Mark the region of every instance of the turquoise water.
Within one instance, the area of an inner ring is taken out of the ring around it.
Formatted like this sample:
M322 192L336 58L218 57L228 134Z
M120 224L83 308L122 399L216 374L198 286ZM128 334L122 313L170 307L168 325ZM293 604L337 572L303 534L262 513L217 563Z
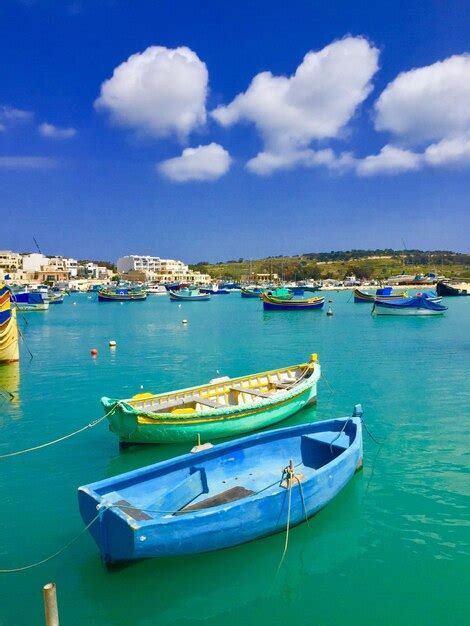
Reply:
M0 454L44 442L78 428L101 415L100 395L128 396L142 389L154 392L201 383L221 374L233 376L303 361L317 351L323 368L316 408L303 411L283 425L350 414L355 403L363 403L366 424L381 446L365 435L364 469L328 507L306 524L291 530L287 556L276 578L285 536L281 534L228 550L185 558L143 561L105 570L88 532L57 558L24 573L0 575L0 625L19 626L43 623L42 586L49 581L57 582L61 622L65 625L167 625L314 624L343 625L346 621L363 626L462 624L469 621L469 534L470 298L448 299L449 311L441 318L373 318L368 305L350 303L350 293L332 293L334 317L327 317L324 312L263 312L261 302L234 295L215 297L209 302L175 304L162 297L150 297L146 302L101 304L84 294L71 296L45 313L29 313L27 326L20 320L23 335L34 357L31 361L23 343L21 365L0 367L0 387L16 394L12 403L0 398ZM82 529L76 503L76 487L186 451L186 446L141 446L119 452L116 439L103 424L58 445L23 456L1 460L0 568L18 567L54 553ZM96 360L89 357L92 346L100 351ZM108 349L109 339L117 340L117 350Z

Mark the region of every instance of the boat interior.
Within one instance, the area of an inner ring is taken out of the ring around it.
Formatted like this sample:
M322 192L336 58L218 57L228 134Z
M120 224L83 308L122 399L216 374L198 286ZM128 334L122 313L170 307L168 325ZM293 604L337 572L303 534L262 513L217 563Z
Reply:
M259 494L268 495L288 487L285 470L292 459L295 476L304 483L350 447L357 434L356 424L351 420L345 425L344 420L333 420L327 423L309 424L287 438L279 431L270 432L269 437L242 443L238 442L226 448L222 456L217 448L195 454L193 458L184 457L181 462L165 467L151 466L146 469L104 481L103 487L99 483L90 486L97 496L136 521L145 521L178 516L212 508Z
M275 395L292 388L300 382L308 378L315 371L311 363L261 373L239 378L220 377L205 385L164 394L154 395L150 393L138 394L125 402L136 410L148 413L171 413L175 415L203 411L211 411L215 409L246 405L264 399L270 398Z

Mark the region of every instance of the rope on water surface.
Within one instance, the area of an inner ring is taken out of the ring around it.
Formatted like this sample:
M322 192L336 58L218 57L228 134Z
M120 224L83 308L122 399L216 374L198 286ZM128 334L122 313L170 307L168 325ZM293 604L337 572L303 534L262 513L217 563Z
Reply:
M20 455L47 447L68 439L88 429L92 428L96 426L109 416L116 410L119 403L117 403L111 410L101 417L94 420L77 430L45 443L25 449L4 454L0 455L0 459L7 458Z
M80 538L83 533L89 529L92 525L100 516L101 512L99 512L87 525L83 527L81 531L73 538L57 551L45 558L33 563L24 566L13 568L0 568L0 574L16 573L31 569L35 567L39 566L53 559L61 554Z

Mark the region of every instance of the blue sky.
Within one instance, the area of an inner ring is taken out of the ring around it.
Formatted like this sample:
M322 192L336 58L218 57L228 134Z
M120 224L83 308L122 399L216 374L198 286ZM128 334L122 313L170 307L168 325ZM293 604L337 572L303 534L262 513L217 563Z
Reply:
M244 1L235 3L140 0L3 0L0 5L0 45L2 62L0 100L0 249L31 250L35 236L44 253L113 260L130 252L199 261L356 248L401 247L404 239L408 248L468 250L470 178L470 2L382 2Z

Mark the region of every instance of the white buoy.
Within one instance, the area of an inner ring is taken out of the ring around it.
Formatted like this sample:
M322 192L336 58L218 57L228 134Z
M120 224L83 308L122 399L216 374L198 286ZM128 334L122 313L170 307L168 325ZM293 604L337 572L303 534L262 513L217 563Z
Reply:
M184 319L182 321L183 326L184 325L188 324L188 320Z
M329 306L329 307L326 314L327 316L331 316L333 315L333 311L331 306Z
M179 302L178 307L179 308L181 308L181 304Z
M117 342L114 340L110 340L109 343L109 347L111 348L115 348L117 346Z

